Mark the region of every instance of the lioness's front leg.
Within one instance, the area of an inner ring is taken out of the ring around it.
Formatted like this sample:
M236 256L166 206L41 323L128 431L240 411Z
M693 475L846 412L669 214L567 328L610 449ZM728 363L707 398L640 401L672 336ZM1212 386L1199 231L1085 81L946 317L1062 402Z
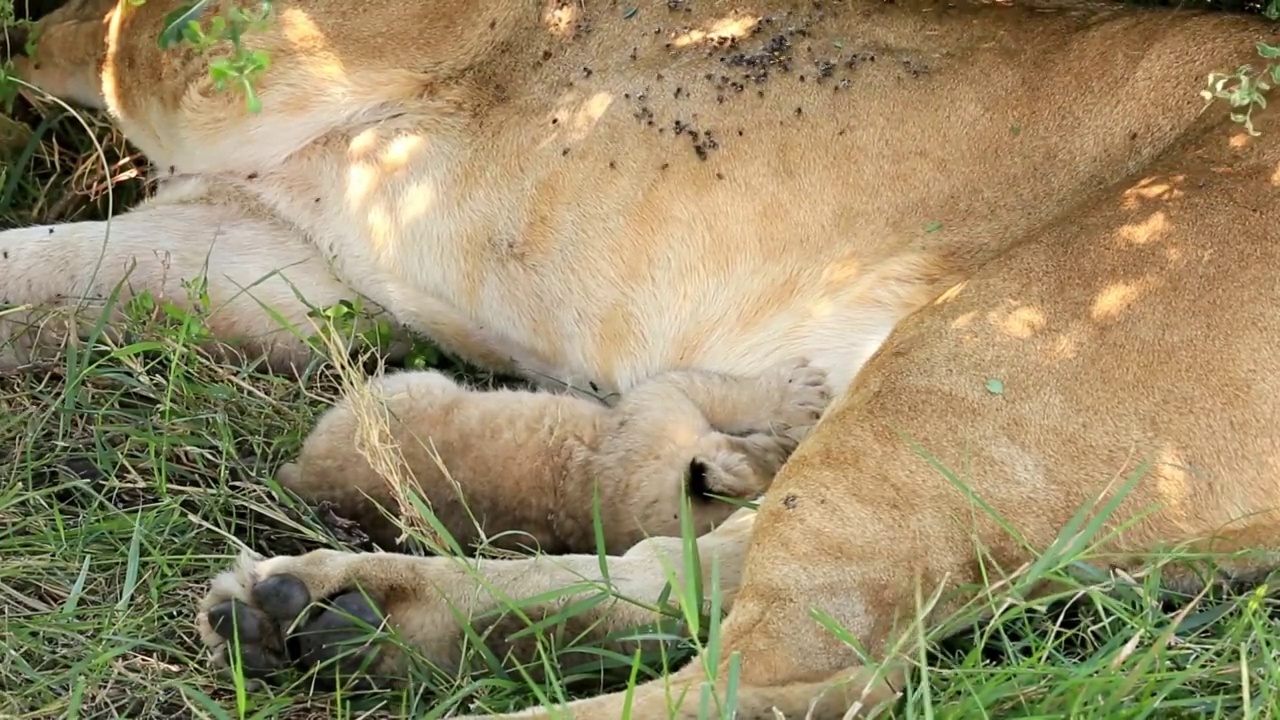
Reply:
M419 557L388 553L365 554L321 550L302 555L258 559L246 556L232 569L215 578L199 605L197 622L201 637L213 652L215 665L226 668L236 656L246 677L269 677L288 667L307 669L323 664L345 678L355 674L387 679L402 677L410 660L394 642L369 641L373 630L384 628L434 666L448 673L458 670L464 659L467 624L474 628L498 657L528 661L537 657L537 639L530 634L520 641L509 636L528 625L508 610L514 606L535 622L569 603L608 589L596 555L543 556L514 560ZM562 632L573 639L595 641L660 620L654 609L668 583L687 584L681 538L649 538L621 556L606 557L615 598L599 604L570 622ZM724 607L731 605L740 583L740 572L755 513L744 508L711 533L698 539L703 587L712 592L712 568L715 564ZM627 653L639 643L609 640L609 647ZM238 638L239 656L231 655L231 639Z
M131 297L150 291L157 303L166 300L192 310L207 300L205 323L218 344L254 356L264 356L272 367L287 368L304 363L312 353L304 338L315 330L306 316L313 310L356 295L332 274L317 248L286 225L227 198L212 198L202 180L183 181L163 189L156 200L105 222L83 222L0 231L0 303L14 307L0 312L0 357L5 363L24 362L97 323L109 298L119 290L118 301L110 311L113 322L119 319L121 306Z

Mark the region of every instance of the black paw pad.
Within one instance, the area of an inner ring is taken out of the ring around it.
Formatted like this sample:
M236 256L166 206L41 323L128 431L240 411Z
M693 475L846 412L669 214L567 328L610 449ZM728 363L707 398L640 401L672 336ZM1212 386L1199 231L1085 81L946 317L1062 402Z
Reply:
M280 674L284 669L288 667L288 663L274 653L258 645L241 645L239 655L240 670L244 678L263 679L272 678ZM227 666L231 667L231 663L228 656ZM228 647L227 652L231 652Z
M262 641L262 622L250 608L238 600L233 599L229 602L223 603L212 608L208 614L208 619L211 626L216 633L225 639L230 640L237 636L242 644L255 644Z
M283 574L273 576L255 584L250 592L254 604L271 618L284 625L283 630L303 613L311 601L310 594L304 582L291 575Z
M369 640L383 624L384 612L378 605L359 592L349 592L335 597L325 604L326 608L289 637L297 652L297 661L304 667L313 667L323 664L345 676L368 673L378 652L376 645Z
M223 650L225 665L239 668L245 678L267 678L291 667L307 671L320 666L313 680L320 686L332 686L337 679L355 689L371 688L376 680L369 675L378 654L377 645L370 641L383 624L385 614L379 603L369 600L361 592L348 592L315 604L305 583L292 575L282 574L267 578L250 588L250 604L234 599L215 606L208 611L208 621L213 630L228 642ZM230 655L238 648L238 666Z
M214 606L208 612L208 621L212 629L227 642L223 658L227 667L236 667L231 654L238 649L238 665L243 675L249 678L266 678L290 666L284 635L292 624L308 607L310 597L308 589L302 581L291 575L280 575L268 578L254 585L250 592L251 604L235 599Z

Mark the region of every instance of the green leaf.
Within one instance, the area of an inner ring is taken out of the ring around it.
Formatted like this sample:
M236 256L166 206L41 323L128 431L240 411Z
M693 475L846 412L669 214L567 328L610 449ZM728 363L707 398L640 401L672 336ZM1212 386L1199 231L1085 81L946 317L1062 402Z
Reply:
M245 90L247 98L247 108L249 112L255 114L260 112L262 107L260 99L248 81L243 79L242 84Z
M233 73L230 67L225 63L222 62L212 63L209 69L210 76L213 81L220 86L233 77Z
M178 42L179 38L184 34L184 29L191 23L196 23L206 10L209 0L197 0L192 5L185 7L180 7L166 15L164 21L164 28L161 33L158 41L161 49L167 49Z
M440 362L440 355L438 350L432 346L424 343L415 343L405 357L405 364L410 367L420 370L437 367Z
M180 27L180 32L183 39L188 43L194 46L198 47L202 46L205 36L198 22L193 20Z

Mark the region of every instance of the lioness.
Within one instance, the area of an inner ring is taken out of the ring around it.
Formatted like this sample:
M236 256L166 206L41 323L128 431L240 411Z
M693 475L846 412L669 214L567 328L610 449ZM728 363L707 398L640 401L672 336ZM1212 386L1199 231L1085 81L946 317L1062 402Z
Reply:
M763 495L780 467L814 424L830 399L825 372L803 360L783 363L755 379L692 371L662 373L636 386L612 406L561 393L466 389L437 371L403 372L384 376L350 392L320 417L295 462L282 465L276 476L280 484L310 501L331 501L343 516L354 519L384 548L393 548L402 530L392 519L399 509L392 482L416 487L450 537L465 549L485 540L490 546L511 549L533 547L549 553L593 553L600 541L608 552L622 552L651 535L680 536L682 501L689 498L694 530L703 534L723 522L739 505L714 496L751 500ZM598 511L601 522L599 540L594 517Z
M802 355L827 371L837 399L781 471L757 513L743 510L697 541L704 574L730 606L717 667L697 661L659 681L569 705L574 718L696 717L705 681L726 701L728 663L738 660L737 717L836 717L892 699L899 674L876 674L814 614L823 613L877 660L889 660L922 598L941 597L924 619L937 624L998 570L1012 572L1048 545L1081 505L1110 495L1135 468L1151 465L1105 524L1114 565L1131 569L1142 553L1181 542L1218 550L1280 547L1274 503L1280 495L1280 245L1273 236L1280 139L1262 112L1258 139L1196 96L1208 72L1249 63L1269 27L1257 19L1126 8L1030 8L919 0L639 0L635 2L516 0L277 1L274 22L245 39L272 59L257 84L263 111L248 114L243 96L212 89L207 56L184 49L162 53L155 39L178 0L123 1L100 20L91 1L47 18L37 57L18 61L23 76L61 96L104 107L169 180L154 200L105 226L89 222L0 234L0 285L11 302L36 303L106 291L131 269L130 285L181 298L180 280L207 271L216 334L285 364L304 350L260 305L300 324L307 307L357 291L471 361L616 393L666 370L689 368L748 376ZM327 552L246 560L214 581L198 612L203 638L220 658L236 625L250 669L317 662L353 631L347 616L325 610L290 625L308 601L331 600L357 618L386 619L411 646L444 669L458 662L464 632L454 611L484 613L506 598L537 598L603 570L593 554L483 562L470 570L451 558ZM608 577L631 602L595 604L583 620L595 638L650 621L682 542L658 536L607 560ZM391 645L365 649L374 673L395 673L405 655Z

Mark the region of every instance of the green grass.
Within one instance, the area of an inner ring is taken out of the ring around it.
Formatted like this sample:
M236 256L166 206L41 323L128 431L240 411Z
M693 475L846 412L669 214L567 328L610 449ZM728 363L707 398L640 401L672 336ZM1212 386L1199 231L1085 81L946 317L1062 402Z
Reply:
M76 113L51 100L27 96L16 101L12 114L5 114L0 104L0 229L34 223L68 222L104 218L113 211L117 213L141 200L148 191L145 159L126 143L122 135L100 113Z
M443 710L440 699L478 691L488 707L518 708L537 697L514 670L506 680L420 674L422 684L399 693L374 697L310 693L304 677L291 690L245 694L235 681L209 674L195 633L193 608L210 577L230 564L243 544L267 555L304 552L313 548L372 549L362 532L329 510L304 507L270 480L275 465L294 454L317 415L341 390L337 370L350 371L346 363L320 365L300 380L213 361L195 350L190 339L201 334L194 313L153 317L133 312L124 342L69 349L61 359L0 377L0 619L0 717L160 717L194 713L216 717L306 717L342 706L341 716L373 717ZM602 690L598 669L574 677L579 693Z

